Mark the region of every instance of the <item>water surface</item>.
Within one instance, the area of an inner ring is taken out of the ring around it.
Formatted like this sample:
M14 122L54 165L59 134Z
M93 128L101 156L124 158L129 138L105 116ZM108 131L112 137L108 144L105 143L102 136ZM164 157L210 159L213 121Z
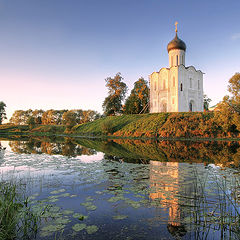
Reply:
M239 221L240 176L238 170L240 151L239 142L192 142L123 140L101 140L61 138L25 138L21 139L12 137L12 139L1 139L0 164L1 181L13 181L21 183L30 199L33 208L36 212L48 205L50 210L45 213L36 239L101 239L238 239Z

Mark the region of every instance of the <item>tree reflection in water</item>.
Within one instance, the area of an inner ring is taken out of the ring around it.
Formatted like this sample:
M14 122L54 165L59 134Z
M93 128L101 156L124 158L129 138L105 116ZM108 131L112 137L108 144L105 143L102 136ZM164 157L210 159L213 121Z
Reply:
M9 147L10 145L12 151L17 153L36 154L40 154L45 153L51 155L61 155L71 157L73 157L81 155L93 155L97 152L93 149L87 148L78 144L74 143L73 139L69 138L58 139L54 141L52 139L42 138L30 138L29 141L10 141L9 143Z

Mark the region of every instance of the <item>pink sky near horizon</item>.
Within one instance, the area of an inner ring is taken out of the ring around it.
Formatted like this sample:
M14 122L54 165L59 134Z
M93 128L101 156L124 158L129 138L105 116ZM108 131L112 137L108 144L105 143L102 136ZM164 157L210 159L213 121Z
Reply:
M228 81L235 73L240 71L240 45L239 14L240 2L231 0L227 1L219 0L195 2L190 2L179 5L178 1L167 2L132 0L112 1L108 0L96 1L69 0L35 1L26 0L18 1L0 0L0 101L5 101L8 121L15 110L40 109L46 110L51 109L90 109L102 112L102 104L107 94L105 83L106 77L112 77L120 71L129 89L128 94L139 77L143 77L147 80L149 75L163 67L168 67L168 54L166 49L168 42L174 38L174 21L179 21L178 31L179 37L187 44L186 59L186 67L191 65L204 72L204 92L212 99L211 106L219 102L227 92ZM163 8L168 10L171 6L171 14L167 11L158 13Z

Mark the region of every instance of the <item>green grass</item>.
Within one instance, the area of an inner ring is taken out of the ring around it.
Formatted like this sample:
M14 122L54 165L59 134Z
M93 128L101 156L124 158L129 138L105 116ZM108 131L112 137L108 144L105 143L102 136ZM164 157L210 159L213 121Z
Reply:
M65 135L93 137L104 137L108 136L118 138L148 138L188 139L240 139L240 130L233 126L227 130L222 127L221 123L217 122L215 114L211 112L186 112L184 113L169 113L139 114L116 116L110 116L86 123L74 126L70 131L66 132L66 126L62 125L39 125L30 130L29 131L28 126L22 126L4 125L0 126L0 134L4 135L14 133L19 134L23 133L29 135L47 135L47 136L64 134Z
M59 134L64 133L64 132L66 128L64 125L41 125L37 126L31 130L31 133L41 132L42 133L48 133Z
M73 134L84 136L111 136L116 137L139 138L178 138L182 139L199 138L207 138L205 139L216 138L221 139L232 138L239 139L240 135L240 130L235 129L227 132L222 128L221 124L216 122L214 113L210 112L185 112L183 113L157 113L151 114L133 115L111 116L87 123L75 126L72 130Z
M83 124L78 125L73 128L73 131L76 133L84 134L85 135L89 134L96 135L102 135L103 133L103 124L107 122L112 122L113 133L119 130L125 126L126 125L132 122L138 120L136 119L142 118L142 115L123 115L121 116L110 116L96 120L92 122L90 122Z
M73 128L73 132L78 134L87 135L106 135L104 131L104 127L106 123L111 123L112 133L113 135L118 136L138 136L138 132L144 134L149 133L155 133L160 126L165 122L168 115L167 113L160 113L158 114L151 114L133 115L111 116L99 119L95 121L83 124L78 125Z
M0 133L4 133L13 132L13 133L20 132L28 131L29 129L30 128L26 125L17 125L3 124L4 125L0 125Z
M24 191L21 190L21 186L13 183L0 182L0 240L25 239L34 239L38 230L38 226L40 221L40 216L32 211L29 203L28 198L23 195Z

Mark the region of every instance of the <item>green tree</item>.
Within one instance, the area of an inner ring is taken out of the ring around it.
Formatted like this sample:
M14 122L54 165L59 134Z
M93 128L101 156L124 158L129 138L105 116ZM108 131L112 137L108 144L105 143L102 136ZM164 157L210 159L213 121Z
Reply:
M6 105L2 100L0 103L0 124L2 124L3 120L6 119L7 119L6 114L5 107L6 109Z
M30 109L25 111L23 110L16 110L13 114L10 119L10 123L17 125L23 125L27 124L28 119L32 116L32 110Z
M120 73L117 73L114 78L108 77L106 80L105 78L106 84L107 89L108 87L108 95L105 99L102 106L104 111L104 114L107 115L116 115L122 113L122 102L124 99L127 91L127 87L125 83L121 80L123 80L123 78Z
M223 100L222 101L217 107L218 112L215 112L215 120L222 128L228 135L236 134L240 132L240 73L236 73L236 74L232 76L229 80L228 90L230 94L230 96L228 95L224 96Z
M208 111L209 109L209 105L212 100L209 98L208 97L205 93L203 96L203 106L205 111Z
M224 101L228 103L228 105L232 108L234 112L240 114L240 73L235 73L235 75L229 80L228 91L230 92L231 96L227 96Z
M148 104L149 100L149 91L148 82L143 78L139 78L139 80L134 83L134 87L132 90L130 95L126 100L124 108L124 113L129 114L136 114L143 113L143 109L145 113L146 112L149 112L149 108Z
M73 111L66 111L68 112L64 112L62 116L62 121L65 126L66 124L67 131L70 131L73 126L76 125L76 118L77 116L75 112Z

